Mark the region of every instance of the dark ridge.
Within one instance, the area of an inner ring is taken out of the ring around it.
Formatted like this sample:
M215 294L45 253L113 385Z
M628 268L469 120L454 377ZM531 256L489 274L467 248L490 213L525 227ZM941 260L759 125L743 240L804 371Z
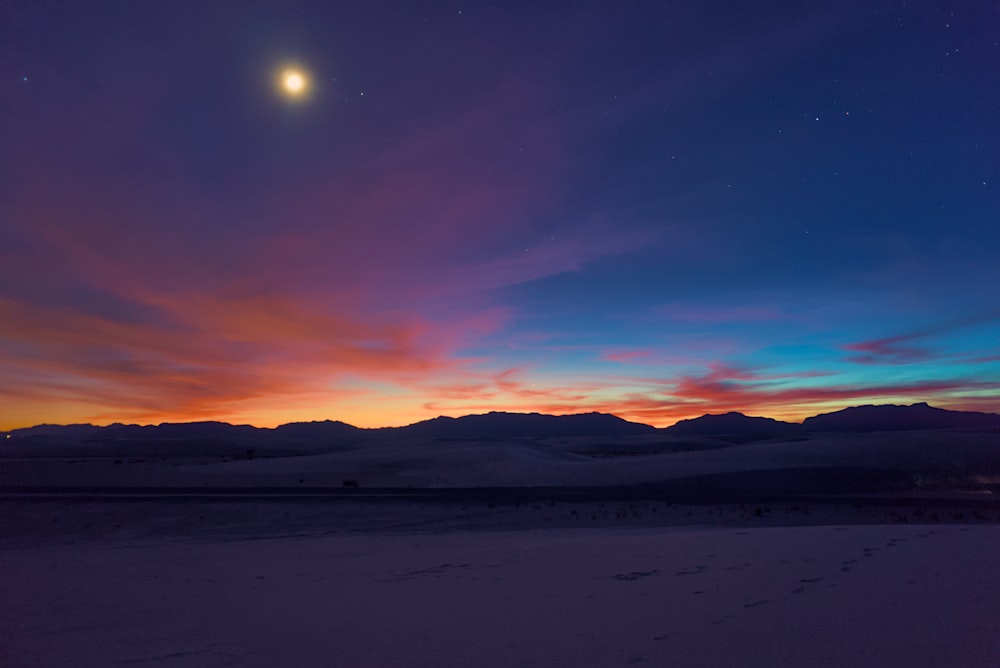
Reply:
M814 432L863 432L963 428L989 428L1000 427L1000 415L991 413L951 411L930 406L926 403L918 403L907 406L893 405L867 405L849 408L808 418L803 423L803 429Z
M884 405L855 407L809 418L799 425L761 417L750 417L734 412L685 420L663 430L603 413L591 413L560 416L532 413L493 412L456 418L439 417L403 427L363 429L338 421L288 423L272 429L210 421L151 425L128 425L118 423L103 427L86 424L58 425L46 424L8 431L2 441L9 452L37 445L72 447L86 445L102 448L112 445L126 447L154 447L159 451L196 450L198 446L226 446L237 452L242 448L265 448L313 450L327 447L336 442L347 443L369 438L400 437L459 440L539 439L566 437L597 437L612 438L641 435L659 432L671 436L712 438L721 443L741 443L780 438L787 439L803 437L809 432L861 432L963 428L970 429L1000 429L1000 415L991 413L949 411L920 403L909 406Z
M776 420L764 417L750 417L737 412L731 412L718 415L708 414L695 419L682 420L663 431L672 435L691 436L710 436L733 443L743 443L776 438L792 438L801 435L803 431L801 425Z
M593 413L558 416L535 413L519 413L491 412L483 415L471 415L458 418L440 417L399 428L379 430L401 436L446 439L478 439L541 438L581 436L629 436L656 432L655 428L648 425L631 422L610 414Z
M71 439L83 439L107 428L88 424L72 424L68 425L42 424L30 427L14 429L7 432L11 437L51 437Z
M302 440L338 438L343 437L355 437L367 431L341 421L321 421L286 423L277 427L273 430L273 435L283 438Z
M91 436L112 440L127 439L179 439L202 438L252 438L262 430L249 425L232 425L228 423L215 421L204 421L187 423L162 423L158 425L133 425L115 424L104 428Z

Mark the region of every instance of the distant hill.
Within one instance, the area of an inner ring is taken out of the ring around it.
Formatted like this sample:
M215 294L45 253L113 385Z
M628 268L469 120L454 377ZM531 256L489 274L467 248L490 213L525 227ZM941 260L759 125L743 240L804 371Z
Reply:
M953 411L932 407L925 403L918 403L907 406L893 405L868 405L849 408L808 418L802 423L805 431L820 432L860 432L960 428L981 428L1000 427L1000 415L991 413Z
M68 439L82 439L101 431L102 427L89 424L74 424L66 425L43 424L30 427L14 429L8 432L12 438L16 437L20 438L31 437L42 438L46 437Z
M159 454L175 454L204 452L239 454L253 448L262 453L277 449L286 453L297 451L319 451L342 444L359 442L372 438L412 437L454 440L480 440L585 436L614 437L656 433L655 427L625 420L610 414L594 413L560 416L539 414L493 412L487 414L466 416L458 418L440 417L403 427L374 429L363 429L338 421L304 422L285 424L272 429L218 422L167 423L156 425L135 425L115 424L104 427L89 425L54 426L49 425L13 430L5 448L60 444L72 447L81 446Z
M356 437L368 431L340 421L319 421L287 423L274 428L273 435L283 438L303 440L339 438L344 437Z
M251 452L261 455L304 454L328 450L337 446L356 441L370 432L341 422L319 422L286 424L274 429L216 422L168 423L156 425L114 424L102 427L90 425L46 425L14 430L0 444L5 454L24 455L39 453L61 455L65 454L187 456L209 455L224 456L246 456Z
M741 443L778 438L791 438L800 435L803 431L801 425L776 420L764 417L750 417L738 412L730 412L725 414L708 414L698 418L682 420L662 431L671 435L686 436L709 436L734 443Z
M87 424L59 425L46 424L9 431L1 441L3 454L14 455L33 452L139 452L169 455L212 453L236 456L253 449L259 454L285 454L321 452L378 439L406 437L453 440L540 439L566 437L616 438L659 433L673 437L710 439L717 443L744 443L772 439L793 439L820 432L867 432L959 428L984 429L1000 428L1000 414L950 411L920 403L908 406L887 405L854 407L809 418L799 425L763 417L751 417L735 412L683 420L663 430L600 412L560 416L534 413L493 412L456 418L440 417L402 427L363 429L336 420L290 423L272 429L216 422L166 423L155 425L112 424L104 427Z
M391 430L385 429L378 431L409 437L456 439L475 439L540 438L582 436L626 436L653 433L657 430L649 425L631 422L610 414L592 413L558 416L534 413L491 412L487 414L465 416L460 418L440 417Z
M91 435L91 438L112 439L116 440L125 439L143 440L148 439L163 439L182 440L196 438L200 439L213 438L240 438L245 439L254 437L261 430L249 425L233 425L224 422L210 421L203 422L179 423L164 423L157 425L132 425L116 424L105 427Z

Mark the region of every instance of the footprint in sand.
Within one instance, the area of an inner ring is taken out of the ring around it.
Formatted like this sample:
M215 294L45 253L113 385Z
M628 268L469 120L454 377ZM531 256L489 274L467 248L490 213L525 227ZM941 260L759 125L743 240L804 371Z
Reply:
M468 569L471 564L458 564L444 563L439 566L396 574L390 581L404 581L423 576L431 576L443 574L452 569Z
M621 581L634 581L642 578L656 575L660 573L659 569L648 571L635 571L627 573L622 573L611 576L612 578Z

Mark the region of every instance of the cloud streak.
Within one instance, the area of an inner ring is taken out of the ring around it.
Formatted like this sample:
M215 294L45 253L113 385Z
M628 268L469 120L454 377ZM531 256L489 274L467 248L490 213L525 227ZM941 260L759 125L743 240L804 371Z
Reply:
M56 421L67 404L89 406L72 419L175 419L236 416L267 422L271 403L297 399L317 417L330 416L342 395L339 380L348 376L400 385L458 372L476 360L465 350L509 325L510 311L494 294L497 289L576 269L595 259L632 248L613 229L589 224L543 224L539 220L567 166L561 131L529 103L539 97L522 83L508 83L451 116L367 155L361 162L316 172L273 193L248 193L246 201L204 197L170 165L184 165L184 155L167 147L156 157L172 177L152 188L144 175L67 168L44 174L29 169L17 175L17 197L10 202L8 235L19 243L0 271L0 329L6 360L0 392L18 399L18 411L27 416L46 403ZM116 134L109 151L127 150L129 142ZM122 132L141 137L141 124L122 123ZM516 142L504 128L513 122L519 127Z
M599 411L658 426L669 426L677 421L706 414L734 411L798 421L807 416L853 404L865 403L918 402L935 396L938 403L959 409L980 409L991 400L995 411L997 401L980 395L1000 391L1000 382L963 377L926 381L856 383L847 381L833 373L814 372L780 373L715 364L698 374L681 374L663 377L603 377L599 380L553 382L551 378L540 377L529 368L511 368L492 375L467 372L465 382L426 388L435 398L422 406L430 414L458 415L496 410L536 411L560 414Z
M861 364L909 364L923 362L940 356L944 353L913 343L980 325L987 324L1000 320L1000 311L989 311L973 316L951 321L901 334L844 345L842 349L858 354L847 357L849 361Z
M996 122L982 111L981 67L965 69L969 89L949 88L948 105L914 105L938 84L908 67L939 34L915 20L905 32L883 18L860 31L852 10L803 8L770 16L739 6L725 16L692 3L677 8L639 2L625 11L594 5L500 3L460 13L442 9L313 3L302 16L255 3L240 13L182 3L87 9L97 20L85 22L46 3L16 3L0 60L22 70L0 89L0 428L40 421L233 419L265 425L288 419L338 418L373 426L467 410L609 410L660 424L701 411L744 410L791 416L860 400L983 401L997 372L995 286L996 196L986 138ZM857 90L888 91L878 104L785 95L788 90L812 91L816 71L858 73ZM316 86L307 104L290 105L272 95L274 66L292 57L308 66ZM977 56L965 49L951 61L956 78ZM916 135L940 137L922 156L912 153ZM954 23L950 34L967 40L982 36ZM956 321L946 315L978 310L985 315ZM825 48L849 35L851 50Z

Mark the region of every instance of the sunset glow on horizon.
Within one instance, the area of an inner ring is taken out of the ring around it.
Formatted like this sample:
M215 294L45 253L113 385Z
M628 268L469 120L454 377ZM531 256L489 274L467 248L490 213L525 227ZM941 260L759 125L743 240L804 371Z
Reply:
M876 11L864 3L780 3L768 9L683 2L675 7L503 6L457 11L448 5L341 8L293 0L278 6L205 9L171 3L98 8L85 24L43 3L16 7L0 54L15 74L0 81L0 203L0 431L42 423L148 423L217 420L267 427L294 421L339 420L362 427L398 426L442 415L511 411L563 414L599 411L660 427L707 413L736 411L794 421L857 404L922 402L957 410L1000 411L1000 182L995 163L1000 89L983 84L985 73L1000 71L1000 48L976 4L946 12L928 3Z

